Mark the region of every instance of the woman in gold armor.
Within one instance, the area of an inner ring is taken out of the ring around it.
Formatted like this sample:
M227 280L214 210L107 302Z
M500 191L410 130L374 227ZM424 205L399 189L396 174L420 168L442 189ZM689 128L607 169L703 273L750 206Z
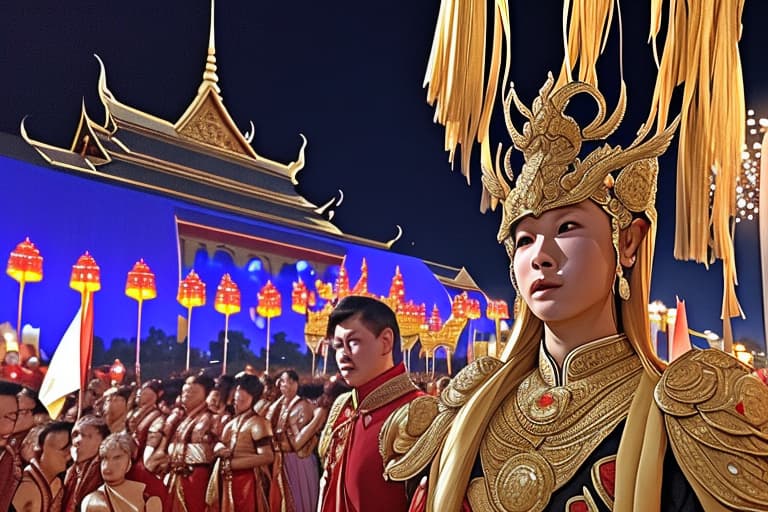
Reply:
M616 129L625 112L624 88L617 109L606 119L606 102L594 86L574 81L554 91L551 75L529 110L512 91L503 105L512 143L524 154L525 163L512 189L497 170L484 168L483 184L504 206L499 238L508 250L512 280L518 292L518 312L508 345L500 359L482 358L464 369L438 398L422 397L394 413L383 430L379 445L389 479L406 480L425 475L411 508L433 511L625 511L768 510L768 390L737 360L718 350L691 351L667 367L651 348L647 311L655 233L657 159L667 148L677 123L645 141L638 139L625 149L605 144L579 159L583 141L605 139ZM598 103L597 117L584 128L564 111L576 94L588 94ZM513 103L528 120L521 134L513 125L509 111ZM511 181L513 174L508 154L503 167Z

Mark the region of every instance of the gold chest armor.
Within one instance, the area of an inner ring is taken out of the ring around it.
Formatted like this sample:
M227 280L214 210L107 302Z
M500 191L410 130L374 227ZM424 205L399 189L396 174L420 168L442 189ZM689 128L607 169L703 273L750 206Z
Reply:
M480 454L484 477L473 479L468 490L468 498L474 511L492 510L509 512L526 511L538 512L546 507L553 492L570 480L597 446L626 418L642 374L642 363L624 335L616 335L588 343L572 351L565 359L562 373L541 345L539 357L539 367L523 380L517 389L506 398L491 419L480 446Z

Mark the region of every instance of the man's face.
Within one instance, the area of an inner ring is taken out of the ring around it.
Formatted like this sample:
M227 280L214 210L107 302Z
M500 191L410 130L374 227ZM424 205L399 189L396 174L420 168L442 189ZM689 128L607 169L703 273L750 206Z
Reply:
M194 409L203 403L206 398L206 391L204 386L193 381L193 377L189 377L185 382L182 388L181 398L181 402L185 409L189 410Z
M46 437L42 447L42 453L40 459L41 466L45 467L48 473L57 474L66 470L70 457L70 434L66 431L57 431L49 433Z
M100 468L102 477L105 483L112 486L118 485L125 480L125 475L130 467L130 459L129 454L117 447L113 446L106 450L101 458Z
M142 407L148 406L156 404L158 397L155 391L151 388L147 387L142 387L138 392L139 406Z
M34 418L33 411L36 405L33 399L25 395L18 395L18 416L14 430L14 433L25 432L32 428L34 424Z
M94 426L85 425L75 427L72 432L72 445L71 454L75 462L80 462L91 459L97 455L100 444L103 440L98 430Z
M294 381L287 373L283 373L280 377L278 382L280 391L282 395L288 397L292 397L296 395L298 391L298 382Z
M338 324L335 329L332 344L335 351L336 363L343 378L351 387L358 387L370 381L388 369L392 367L393 330L387 327L377 336L366 327L360 320L360 315L355 315Z
M217 390L212 390L206 398L206 402L210 410L215 411L215 412L219 410L221 406L221 393Z
M236 414L240 414L250 409L253 403L253 397L244 389L240 386L238 386L235 391L233 402Z
M104 401L104 411L105 417L109 420L115 420L127 413L127 400L122 396L114 393L107 396Z
M0 446L4 446L7 442L8 437L14 432L14 428L17 421L18 413L18 402L15 396L11 395L0 395Z

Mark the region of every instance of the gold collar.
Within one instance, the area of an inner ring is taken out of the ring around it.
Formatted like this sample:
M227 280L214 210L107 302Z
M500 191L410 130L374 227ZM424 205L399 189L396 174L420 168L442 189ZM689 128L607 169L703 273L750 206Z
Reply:
M544 511L553 492L569 481L597 447L626 417L642 374L642 363L624 334L620 334L596 340L575 349L566 358L561 371L544 348L540 348L539 364L502 403L492 416L480 446L480 455L484 475L469 487L468 496L473 510L492 510L519 511Z
M624 334L616 334L589 342L574 349L565 357L562 371L547 350L544 341L541 342L539 352L539 371L543 380L550 386L566 386L570 383L585 378L606 368L634 353L633 349Z

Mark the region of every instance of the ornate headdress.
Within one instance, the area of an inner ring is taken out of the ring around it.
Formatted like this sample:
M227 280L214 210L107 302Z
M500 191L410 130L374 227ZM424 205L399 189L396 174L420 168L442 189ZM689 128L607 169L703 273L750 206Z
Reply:
M605 139L615 131L623 118L626 106L626 90L623 84L618 106L606 121L606 101L596 88L584 82L570 82L553 92L554 81L551 72L530 110L523 105L512 86L504 102L504 111L507 128L514 146L509 148L505 156L503 168L507 178L514 182L514 173L511 168L511 157L514 147L523 153L525 162L513 189L506 183L497 162L496 169L483 168L482 180L487 192L503 205L503 214L497 240L504 242L511 258L514 250L514 242L511 236L512 226L526 215L538 216L549 210L578 203L589 198L602 207L611 217L614 247L617 255L616 271L620 295L625 300L629 298L629 287L618 259L619 231L629 225L636 214L645 214L649 220L655 221L655 199L659 157L668 147L677 125L677 120L661 133L643 142L640 137L627 148L605 144L591 152L583 160L578 157L584 141ZM595 118L584 128L564 112L570 100L579 93L589 94L599 106ZM510 114L511 102L528 119L521 134L513 125Z

